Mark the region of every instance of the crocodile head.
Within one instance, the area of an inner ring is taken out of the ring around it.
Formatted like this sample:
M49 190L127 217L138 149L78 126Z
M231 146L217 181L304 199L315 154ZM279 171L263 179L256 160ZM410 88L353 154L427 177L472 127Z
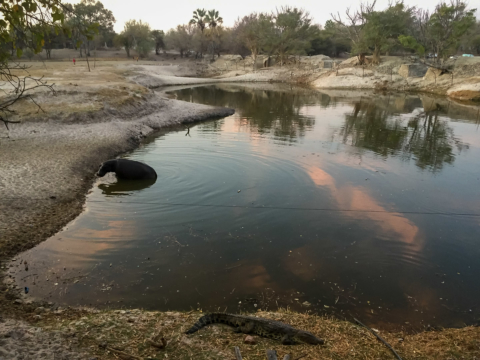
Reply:
M300 342L301 342L314 345L322 345L324 344L324 340L317 337L311 333L306 331L298 331L295 335L295 339Z

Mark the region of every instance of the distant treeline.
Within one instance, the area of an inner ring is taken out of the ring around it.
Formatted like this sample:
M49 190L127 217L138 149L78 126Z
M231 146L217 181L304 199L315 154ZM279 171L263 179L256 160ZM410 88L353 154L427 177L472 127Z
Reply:
M59 6L64 22L64 31L38 23L31 29L11 28L9 40L0 44L4 53L10 52L12 56L19 50L32 58L37 49L30 47L28 32L41 32L45 35L41 46L49 59L52 49L71 48L79 51L79 56L90 55L91 50L114 47L125 50L128 57L133 49L142 57L165 50L177 50L181 56L193 56L197 58L220 56L224 54L237 54L242 57L251 56L255 59L260 54L274 57L282 65L289 56L322 54L337 58L343 53L358 56L360 61L364 61L366 55L373 55L373 61L378 62L381 55L394 54L415 54L436 59L445 59L459 52L480 54L480 22L476 21L475 14L476 9L470 9L465 2L454 0L448 3L440 2L433 11L408 6L401 2L392 3L385 9L378 9L375 0L371 3L360 3L357 10L347 9L344 14L336 13L323 25L315 24L311 16L306 10L293 7L281 7L270 13L252 13L236 20L232 27L223 26L223 20L217 10L196 9L191 18L166 33L162 30L154 30L145 22L134 20L127 21L122 32L118 34L113 31L115 20L112 11L106 9L100 1L84 0L76 4L63 4Z

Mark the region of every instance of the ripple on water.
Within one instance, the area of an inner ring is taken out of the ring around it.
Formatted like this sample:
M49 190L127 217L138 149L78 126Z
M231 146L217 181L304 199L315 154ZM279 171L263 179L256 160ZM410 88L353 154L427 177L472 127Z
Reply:
M87 199L86 210L64 230L37 247L21 255L10 270L20 285L30 287L30 295L68 304L120 305L163 310L201 308L205 310L252 311L258 308L288 307L303 311L302 302L310 302L309 310L321 313L326 310L368 316L370 323L381 322L447 324L469 322L479 313L477 282L480 274L478 236L479 216L436 215L450 212L478 213L480 197L477 190L480 170L473 165L480 156L480 146L466 147L462 138L468 134L471 143L474 123L462 123L460 127L446 116L428 130L418 126L431 120L417 117L425 112L418 98L402 96L395 101L388 97L338 97L300 89L269 91L243 88L231 90L225 85L216 90L199 88L179 90L178 97L234 106L237 113L231 117L191 126L189 131L172 131L146 144L127 157L148 163L157 170L158 178L154 183L121 182L109 177L98 180ZM26 260L31 268L26 272L21 260Z

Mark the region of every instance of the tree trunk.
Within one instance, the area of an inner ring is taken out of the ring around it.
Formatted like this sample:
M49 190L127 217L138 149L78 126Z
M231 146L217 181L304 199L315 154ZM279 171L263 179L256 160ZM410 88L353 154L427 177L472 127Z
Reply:
M79 48L80 54L81 59L83 57L82 50L82 46L80 46Z
M91 71L90 68L89 63L88 56L86 56L86 59L88 67L89 73Z
M184 55L183 53L183 50L180 50L180 55L182 59Z
M156 55L159 55L159 50L158 52L159 48L157 45L155 49Z
M125 47L126 53L127 53L127 57L130 58L130 49L127 47Z
M378 65L380 62L380 49L376 44L375 47L373 54L372 60L373 64Z
M85 44L86 48L86 52L85 50L86 53L87 58L88 56L92 56L90 54L90 43L87 39L86 46Z

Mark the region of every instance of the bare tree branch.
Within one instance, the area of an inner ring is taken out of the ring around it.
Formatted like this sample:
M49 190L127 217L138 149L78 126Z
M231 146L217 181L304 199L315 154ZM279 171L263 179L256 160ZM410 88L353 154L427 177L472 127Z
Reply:
M16 63L11 64L5 63L0 64L0 80L4 80L3 86L9 86L11 90L7 89L2 89L5 95L0 101L0 121L4 123L5 127L9 130L8 123L19 123L19 121L10 120L8 117L16 112L11 108L14 104L23 99L28 99L36 105L39 111L45 112L40 105L36 102L31 94L32 91L41 88L45 88L50 91L55 95L56 93L54 87L55 84L48 84L46 80L42 77L38 78L32 77L28 71L29 67ZM17 75L18 71L25 73L25 76Z

